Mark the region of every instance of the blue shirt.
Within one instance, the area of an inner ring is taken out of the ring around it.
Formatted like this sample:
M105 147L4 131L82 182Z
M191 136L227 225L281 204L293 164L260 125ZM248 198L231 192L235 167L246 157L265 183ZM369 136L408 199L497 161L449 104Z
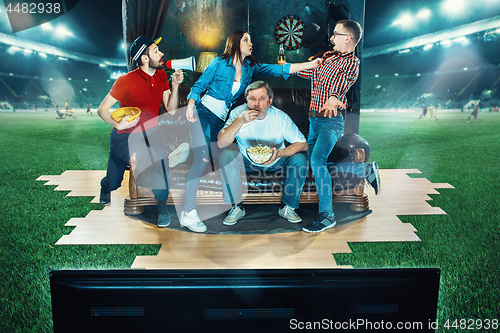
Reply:
M250 67L250 61L244 58L241 76L241 84L239 89L233 96L231 93L232 87L236 73L236 68L232 63L231 59L224 59L217 57L211 61L207 68L193 86L187 98L195 100L197 105L200 101L200 94L208 88L206 94L216 99L225 101L228 110L236 100L245 90L250 83L254 75L260 75L283 76L284 80L288 78L291 65L288 63L284 65L270 64L256 64Z

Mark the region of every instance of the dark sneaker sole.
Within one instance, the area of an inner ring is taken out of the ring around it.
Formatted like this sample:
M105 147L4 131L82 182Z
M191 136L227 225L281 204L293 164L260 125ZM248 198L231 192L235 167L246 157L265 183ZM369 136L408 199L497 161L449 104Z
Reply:
M309 233L319 233L330 228L332 228L336 226L336 222L333 223L319 230L310 230L306 229L306 227L305 226L302 230Z

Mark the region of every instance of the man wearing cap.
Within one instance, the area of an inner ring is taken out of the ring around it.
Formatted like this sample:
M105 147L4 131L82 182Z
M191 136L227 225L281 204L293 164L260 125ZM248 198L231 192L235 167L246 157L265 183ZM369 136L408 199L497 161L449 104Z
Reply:
M132 44L130 50L130 57L137 63L138 68L118 78L111 89L98 108L97 113L104 121L113 126L110 138L110 152L106 175L101 181L100 203L108 206L111 202L111 192L120 187L124 172L129 164L130 156L133 152L129 151L129 137L132 132L145 132L156 127L158 115L162 102L169 113L174 114L178 106L178 87L183 78L182 70L176 71L172 79L172 89L170 89L166 73L162 69L164 65L163 54L158 47L161 37L154 41L141 35ZM161 159L161 163L156 163L153 176L166 185L163 189L154 189L153 192L158 203L158 227L165 227L169 225L171 219L167 209L166 202L168 195L168 185L165 178L169 167ZM111 117L109 110L118 100L120 107L138 107L141 111L141 115L129 123L127 115L118 122Z
M344 122L342 114L338 109L345 109L347 104L346 93L355 82L359 74L359 60L354 54L355 48L362 36L363 31L359 23L351 20L338 20L330 40L333 45L333 50L325 53L318 65L314 68L298 72L299 76L311 80L311 101L309 109L309 115L308 156L315 179L319 200L319 212L317 218L302 229L306 232L316 233L336 226L335 215L333 211L332 197L333 191L331 178L327 164L327 160L337 141L343 135ZM356 165L356 172L370 183L374 188L377 195L379 191L379 178L377 162L372 162L368 166Z

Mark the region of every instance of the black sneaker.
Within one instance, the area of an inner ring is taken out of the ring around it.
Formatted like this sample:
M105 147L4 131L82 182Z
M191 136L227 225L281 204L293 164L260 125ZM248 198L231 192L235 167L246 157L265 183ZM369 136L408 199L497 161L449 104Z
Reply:
M376 196L380 193L380 179L379 170L377 162L373 162L368 164L367 169L368 167L368 175L367 180L370 185L374 188Z
M160 201L158 204L158 215L157 226L161 228L165 228L169 225L171 221L171 217L167 209L166 201Z
M328 217L328 214L323 212L319 214L317 218L307 226L303 227L303 231L311 233L318 233L330 228L332 228L336 225L335 214L331 217Z
M100 195L100 200L99 200L102 205L106 206L110 205L111 201L111 192L104 192L101 188Z

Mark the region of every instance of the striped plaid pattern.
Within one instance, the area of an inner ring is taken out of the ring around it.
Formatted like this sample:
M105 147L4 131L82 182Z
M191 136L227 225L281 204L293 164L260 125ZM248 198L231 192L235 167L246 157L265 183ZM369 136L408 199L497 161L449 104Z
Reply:
M325 60L335 54L332 50L324 54L322 58L323 62L314 68L297 72L298 76L311 80L311 101L309 109L311 111L319 112L322 107L331 96L335 97L347 106L347 101L346 94L349 89L356 81L359 73L359 66L360 62L358 58L354 55L354 51L343 53L336 55L331 59L327 61Z

